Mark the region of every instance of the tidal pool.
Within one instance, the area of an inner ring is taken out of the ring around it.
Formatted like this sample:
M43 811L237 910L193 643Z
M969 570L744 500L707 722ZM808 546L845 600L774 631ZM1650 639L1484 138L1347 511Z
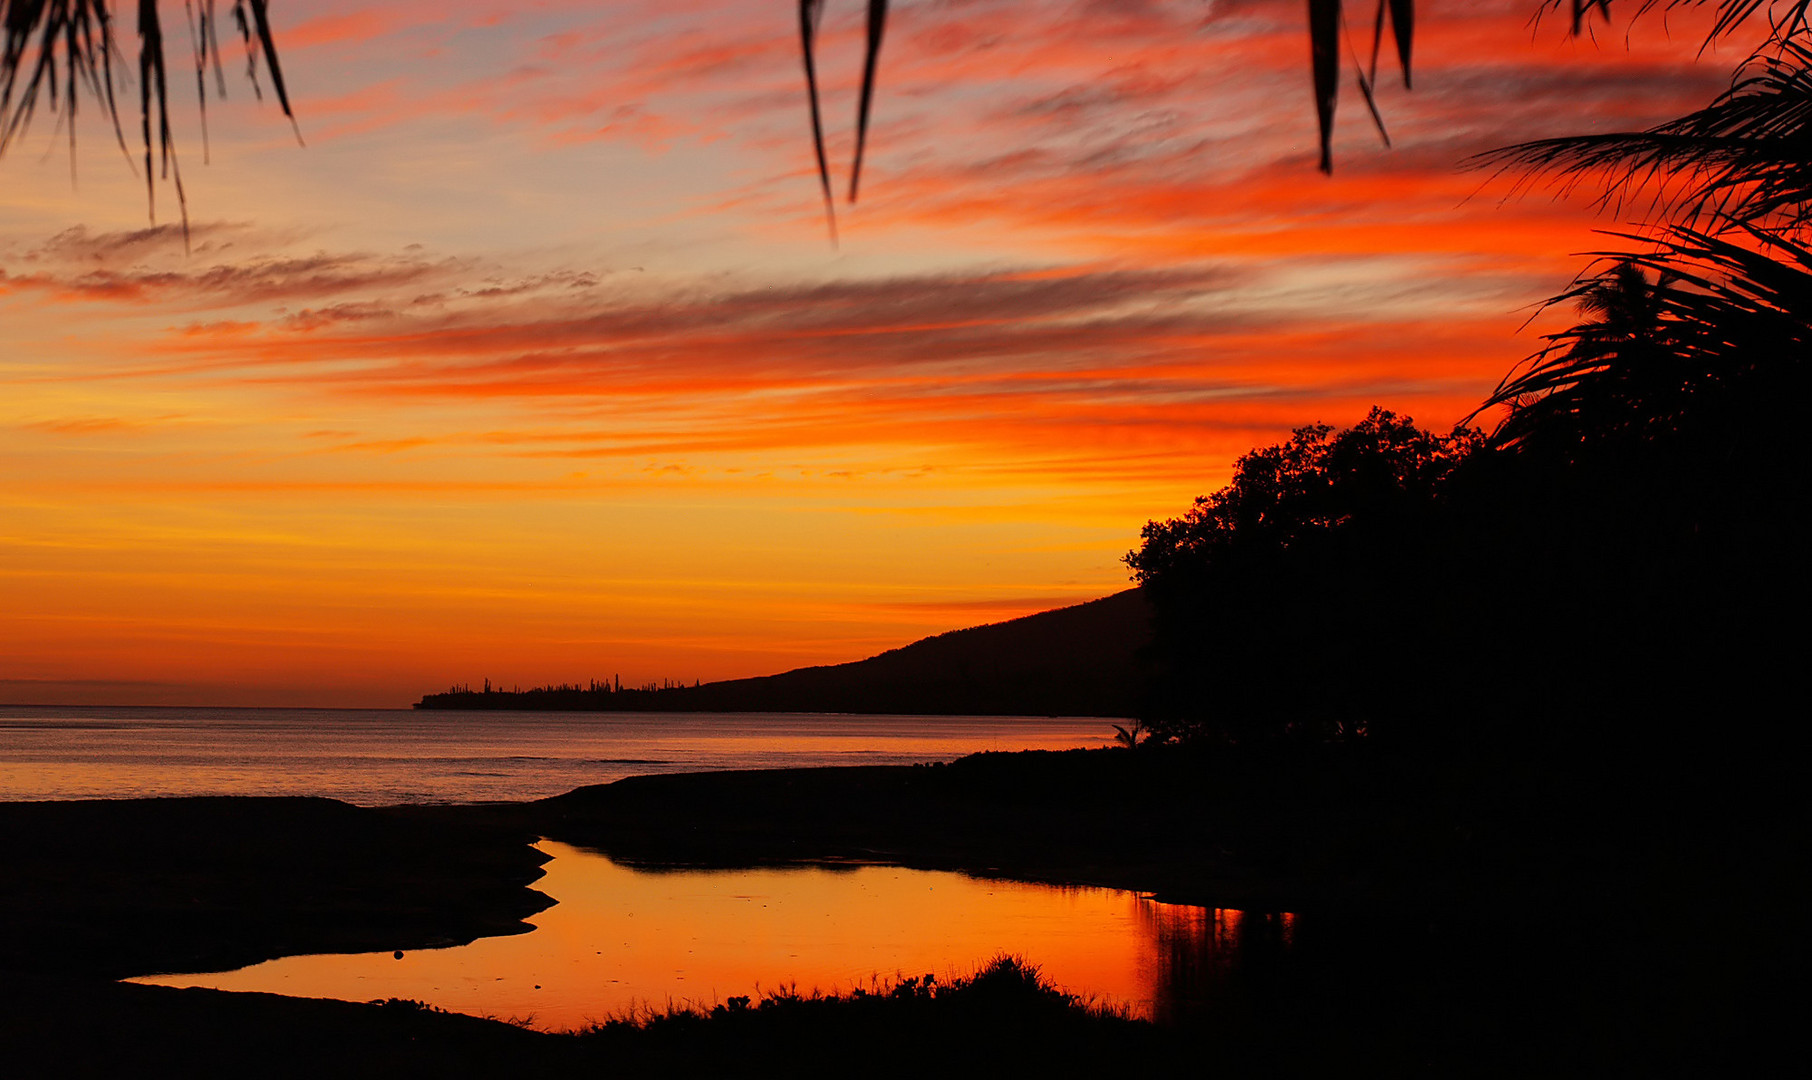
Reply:
M558 903L533 918L529 933L432 950L288 957L225 973L144 977L135 982L354 1000L414 999L451 1011L522 1022L542 1030L565 1030L642 1009L688 1004L702 1006L783 987L838 993L904 976L969 974L999 953L1012 953L1038 966L1049 981L1074 993L1160 1020L1199 1005L1241 967L1290 950L1295 920L1289 913L1264 914L1159 903L1127 891L1028 884L877 865L792 867L732 870L648 869L619 865L602 854L544 840L536 846L552 857L536 887Z

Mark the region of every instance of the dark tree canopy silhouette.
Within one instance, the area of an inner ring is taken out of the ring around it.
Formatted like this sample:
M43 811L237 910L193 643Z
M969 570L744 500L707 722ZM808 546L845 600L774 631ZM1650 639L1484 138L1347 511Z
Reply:
M1443 436L1418 428L1412 420L1375 407L1359 425L1338 432L1324 423L1298 428L1286 442L1247 453L1237 461L1230 484L1200 499L1183 517L1145 525L1141 545L1124 558L1157 610L1155 659L1159 674L1147 718L1158 739L1207 737L1239 741L1283 735L1314 738L1367 732L1371 719L1346 703L1360 684L1377 684L1385 701L1413 658L1409 651L1390 659L1372 653L1369 643L1405 649L1411 625L1405 583L1423 561L1447 491L1484 444L1481 434L1464 428Z
M1232 481L1214 494L1200 497L1183 517L1145 525L1142 546L1124 558L1140 585L1163 587L1173 579L1212 566L1217 572L1230 563L1255 562L1310 543L1340 528L1362 529L1381 519L1413 514L1433 501L1452 472L1482 441L1478 433L1463 428L1443 437L1415 427L1412 419L1375 407L1359 425L1338 432L1324 423L1297 428L1286 443L1252 451L1236 460Z
M1348 433L1304 427L1287 443L1242 457L1232 484L1172 521L1150 523L1128 562L1159 612L1151 722L1161 737L1242 741L1372 735L1428 746L1463 734L1623 746L1697 745L1716 716L1721 747L1775 746L1796 736L1771 703L1797 692L1791 642L1812 590L1799 539L1812 464L1800 409L1812 386L1812 251L1798 235L1806 217L1807 166L1785 153L1749 153L1732 142L1775 139L1763 123L1722 136L1697 155L1682 152L1649 163L1655 182L1702 181L1710 159L1729 202L1690 200L1675 211L1690 222L1613 235L1638 250L1597 252L1594 268L1549 305L1574 304L1582 317L1508 375L1470 420L1497 410L1501 419L1488 439L1462 429L1443 441L1376 412ZM1771 68L1782 81L1805 80L1805 48L1780 53L1800 69ZM1755 190L1770 191L1767 213L1751 213ZM1628 174L1580 172L1615 187ZM1371 473L1341 463L1348 444Z

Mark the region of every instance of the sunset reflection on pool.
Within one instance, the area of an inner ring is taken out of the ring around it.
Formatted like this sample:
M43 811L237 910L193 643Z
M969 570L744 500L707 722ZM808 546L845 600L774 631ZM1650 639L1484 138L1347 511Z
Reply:
M1158 903L1127 891L1026 884L888 866L812 866L730 870L650 870L620 865L596 853L545 840L536 846L553 857L536 887L559 902L533 918L534 932L443 949L407 952L289 957L226 973L152 977L134 981L354 1000L415 999L452 1011L528 1022L541 1030L563 1030L646 1007L717 1002L784 986L835 993L902 976L968 974L999 953L1017 954L1039 967L1048 980L1074 993L1161 1020L1209 998L1245 949L1288 948L1292 917Z

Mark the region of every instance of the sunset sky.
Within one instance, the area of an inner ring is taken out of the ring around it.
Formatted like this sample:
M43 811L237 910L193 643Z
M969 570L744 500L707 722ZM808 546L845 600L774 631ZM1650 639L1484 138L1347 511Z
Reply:
M1413 93L1389 77L1379 98L1395 147L1383 149L1346 69L1332 178L1319 174L1302 0L918 0L894 4L860 205L840 212L841 246L830 245L816 188L792 0L276 0L272 12L305 148L270 100L256 101L228 45L228 100L212 102L205 165L187 39L169 2L172 92L192 229L186 254L172 186L160 184L152 229L143 185L93 101L83 101L75 160L47 110L0 166L0 702L400 705L453 683L725 678L856 659L925 635L1090 599L1128 587L1122 556L1148 518L1173 516L1227 479L1235 456L1310 421L1351 424L1376 402L1439 428L1455 423L1540 341L1530 305L1565 286L1614 220L1579 198L1522 197L1456 165L1469 154L1522 139L1647 125L1699 106L1728 85L1742 42L1698 56L1700 23L1657 18L1570 41L1561 18L1530 25L1536 0L1452 0L1420 4ZM832 159L848 169L865 4L831 0L822 49Z

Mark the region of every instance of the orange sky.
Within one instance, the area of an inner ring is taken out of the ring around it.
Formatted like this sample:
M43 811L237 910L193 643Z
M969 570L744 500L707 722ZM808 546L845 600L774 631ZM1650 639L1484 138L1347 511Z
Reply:
M48 113L0 170L0 701L399 705L451 683L723 678L857 658L927 634L1105 595L1128 584L1119 559L1144 523L1223 483L1236 454L1308 422L1352 423L1376 402L1438 427L1459 420L1538 339L1529 306L1565 285L1611 220L1580 201L1518 198L1455 165L1470 153L1525 138L1645 125L1696 107L1728 83L1735 45L1698 57L1696 23L1655 20L1572 42L1558 19L1531 28L1532 0L1423 3L1413 93L1387 79L1379 99L1395 145L1383 150L1347 77L1332 179L1319 175L1299 0L978 0L895 4L861 205L841 215L841 246L828 244L812 174L792 4L781 1L289 3L273 11L306 147L238 79L210 110L210 163L203 165L192 101L176 96L193 235L186 254L166 184L148 229L143 188L92 107L80 120L76 172ZM848 161L862 4L832 2L823 44L833 160Z

